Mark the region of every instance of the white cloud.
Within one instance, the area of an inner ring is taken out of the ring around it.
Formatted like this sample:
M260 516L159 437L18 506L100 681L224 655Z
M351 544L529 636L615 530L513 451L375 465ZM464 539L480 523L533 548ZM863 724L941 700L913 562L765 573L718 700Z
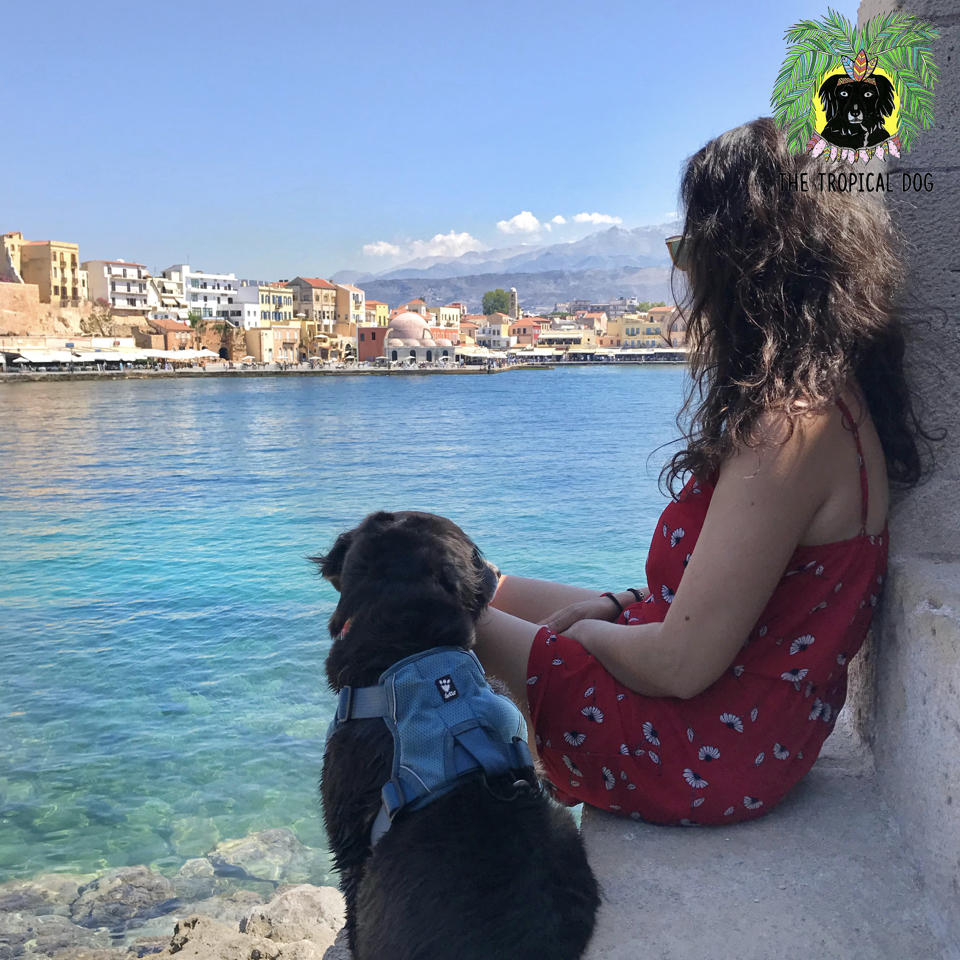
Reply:
M516 215L509 220L502 220L497 223L497 229L503 233L507 234L526 233L533 233L539 231L541 225L538 219L529 211L524 211Z
M382 241L366 244L362 248L365 256L378 257L386 257L405 260L426 257L456 257L468 252L487 250L487 246L466 232L458 233L452 230L447 234L436 234L431 240L413 240L398 244Z
M486 250L487 246L466 232L458 233L452 230L447 234L438 234L428 241L415 240L409 244L411 257L447 256L456 257L468 252Z
M396 257L400 255L401 250L399 246L385 241L379 241L372 243L366 244L362 247L364 256L373 256L377 257L382 256Z
M566 219L561 215L555 215L550 222L551 224L562 225L566 224Z
M622 223L622 218L605 214L584 212L576 215L573 218L574 222L579 223L604 224L618 224Z

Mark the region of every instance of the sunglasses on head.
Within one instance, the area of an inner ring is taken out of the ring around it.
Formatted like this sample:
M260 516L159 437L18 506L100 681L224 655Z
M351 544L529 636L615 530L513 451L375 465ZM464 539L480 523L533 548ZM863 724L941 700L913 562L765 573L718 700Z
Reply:
M670 236L665 241L673 264L678 270L685 271L689 268L689 249L685 247L684 241L688 238L682 235Z

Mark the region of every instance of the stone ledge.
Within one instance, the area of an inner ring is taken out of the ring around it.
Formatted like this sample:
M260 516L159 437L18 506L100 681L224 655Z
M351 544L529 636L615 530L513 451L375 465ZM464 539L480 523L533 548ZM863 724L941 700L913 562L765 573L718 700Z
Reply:
M626 960L646 956L672 960L701 957L713 960L775 960L810 955L825 960L920 960L960 957L903 847L899 832L878 792L868 754L845 721L809 775L776 810L761 820L725 828L665 828L636 823L585 807L582 827L591 861L604 889L604 907L587 960Z

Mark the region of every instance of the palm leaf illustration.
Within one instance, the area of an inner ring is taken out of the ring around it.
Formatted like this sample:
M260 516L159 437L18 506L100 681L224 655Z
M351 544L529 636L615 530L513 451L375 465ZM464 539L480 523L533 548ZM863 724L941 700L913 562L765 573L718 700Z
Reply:
M939 36L938 30L911 14L889 13L872 18L861 29L831 9L820 21L802 20L784 32L789 49L774 86L771 102L777 121L786 134L790 148L797 152L804 151L814 134L814 104L823 75L841 68L841 57L855 58L862 48L894 80L900 100L899 136L905 153L911 151L919 132L933 125L933 85L941 78L930 46Z

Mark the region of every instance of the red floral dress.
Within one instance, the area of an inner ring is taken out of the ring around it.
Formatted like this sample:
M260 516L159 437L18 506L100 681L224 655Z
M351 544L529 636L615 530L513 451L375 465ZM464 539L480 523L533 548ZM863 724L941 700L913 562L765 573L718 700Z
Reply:
M859 436L846 406L837 401L853 430L859 456L862 494L862 533L850 540L797 548L770 600L729 669L707 689L690 700L644 697L619 684L578 642L543 628L538 632L528 662L527 693L539 753L559 800L571 804L582 802L651 823L689 825L716 824L758 817L771 810L813 765L846 697L848 661L861 649L885 576L888 548L887 528L877 536L865 534L869 492ZM651 596L644 602L627 607L617 622L628 624L663 622L698 538L711 498L714 485L691 480L663 512L650 547L646 569Z

